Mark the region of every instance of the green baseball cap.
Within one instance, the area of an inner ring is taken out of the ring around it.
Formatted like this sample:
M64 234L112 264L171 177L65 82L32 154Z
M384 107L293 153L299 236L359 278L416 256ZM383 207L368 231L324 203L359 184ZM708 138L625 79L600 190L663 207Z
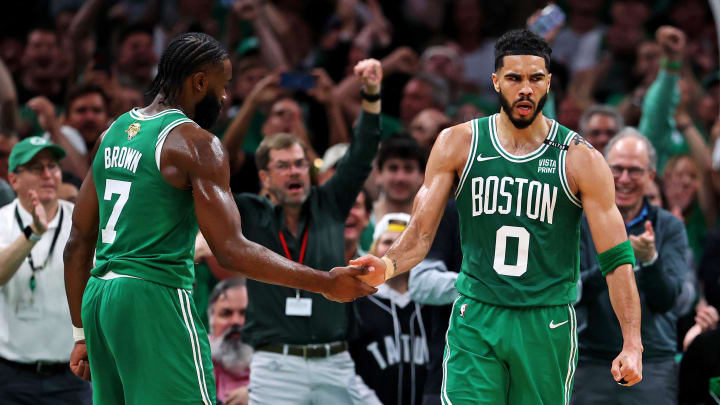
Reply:
M67 153L60 147L41 137L33 136L34 137L29 137L16 144L12 149L9 157L8 168L9 172L14 172L17 168L19 166L26 164L34 158L36 154L45 149L49 149L55 155L58 160L62 159Z

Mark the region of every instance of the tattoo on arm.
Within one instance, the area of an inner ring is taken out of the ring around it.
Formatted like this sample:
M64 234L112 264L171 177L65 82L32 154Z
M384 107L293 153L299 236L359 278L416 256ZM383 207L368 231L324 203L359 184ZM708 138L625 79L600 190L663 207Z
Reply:
M592 145L586 140L581 136L579 134L575 134L572 140L572 143L573 141L575 145L582 143L590 149L594 149Z

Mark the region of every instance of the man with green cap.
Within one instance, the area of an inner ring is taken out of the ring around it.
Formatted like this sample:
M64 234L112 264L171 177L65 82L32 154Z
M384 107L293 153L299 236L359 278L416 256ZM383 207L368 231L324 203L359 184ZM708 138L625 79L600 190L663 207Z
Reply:
M63 250L70 233L74 204L58 199L58 188L61 183L59 160L65 156L65 150L41 137L30 137L16 144L10 152L8 168L8 180L18 197L0 209L0 332L0 374L0 390L3 394L3 403L57 404L62 403L85 404L90 402L89 384L74 375L69 368L69 360L73 342L71 335L57 332L66 329L70 319L64 288Z

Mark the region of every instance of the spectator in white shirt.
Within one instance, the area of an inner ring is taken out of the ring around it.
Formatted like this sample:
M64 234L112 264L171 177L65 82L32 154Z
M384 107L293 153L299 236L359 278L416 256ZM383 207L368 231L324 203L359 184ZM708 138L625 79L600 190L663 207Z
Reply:
M64 269L62 253L70 232L73 204L58 198L58 188L61 182L60 160L65 154L64 150L41 137L30 137L15 145L10 153L8 180L19 197L0 209L0 389L3 404L90 404L90 385L73 375L69 368L69 359L74 340L69 329L70 319L64 288Z

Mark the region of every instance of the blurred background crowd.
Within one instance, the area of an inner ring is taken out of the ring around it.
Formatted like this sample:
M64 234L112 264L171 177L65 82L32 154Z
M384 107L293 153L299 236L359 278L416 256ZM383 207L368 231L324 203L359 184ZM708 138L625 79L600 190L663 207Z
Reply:
M95 142L117 116L150 102L145 93L154 76L160 55L170 39L183 32L202 31L220 40L229 51L234 72L224 109L211 131L221 139L229 153L232 192L268 195L259 174L268 164L255 156L263 139L279 133L293 134L304 146L312 185L328 182L354 138L352 129L361 114L361 84L351 70L362 58L380 59L383 71L380 149L371 172L345 223L345 259L370 251L380 256L403 229L415 194L421 185L427 157L439 132L449 126L499 112L499 101L492 84L495 39L509 29L531 26L541 18L546 1L420 0L28 0L3 4L0 20L0 205L11 204L28 186L15 178L7 163L14 146L29 137L42 137L62 147L61 180L54 184L58 198L72 202L91 163ZM601 153L615 135L632 126L651 143L635 162L611 165L621 203L659 206L680 221L686 241L666 256L658 243L659 258L674 256L672 278L661 292L670 304L643 310L643 329L647 318L662 325L670 353L674 403L705 403L720 371L720 337L716 329L720 299L720 237L717 226L720 189L720 85L717 35L710 6L705 0L569 0L556 2L566 17L542 33L552 47L552 85L543 114L582 135ZM439 273L428 281L447 290L413 296L414 274L348 306L347 341L358 373L384 404L429 404L439 391L439 365L447 319L454 272L458 272L457 215L449 205L439 232L447 237L436 245L438 264L424 262L423 275L429 270ZM211 336L219 398L229 404L247 403L253 348L242 342L248 296L244 281L220 267L205 244L198 241L194 300ZM3 349L15 310L9 281L0 276L3 314L0 318L0 359L7 363L33 364L62 358L22 357ZM583 360L583 334L593 333L594 305L592 293L578 302L581 364ZM53 169L41 166L28 168L41 178ZM661 314L661 318L646 317L646 310ZM9 210L11 220L0 227L16 226ZM53 339L35 334L26 339ZM0 250L10 244L0 237ZM575 392L584 388L576 381Z

